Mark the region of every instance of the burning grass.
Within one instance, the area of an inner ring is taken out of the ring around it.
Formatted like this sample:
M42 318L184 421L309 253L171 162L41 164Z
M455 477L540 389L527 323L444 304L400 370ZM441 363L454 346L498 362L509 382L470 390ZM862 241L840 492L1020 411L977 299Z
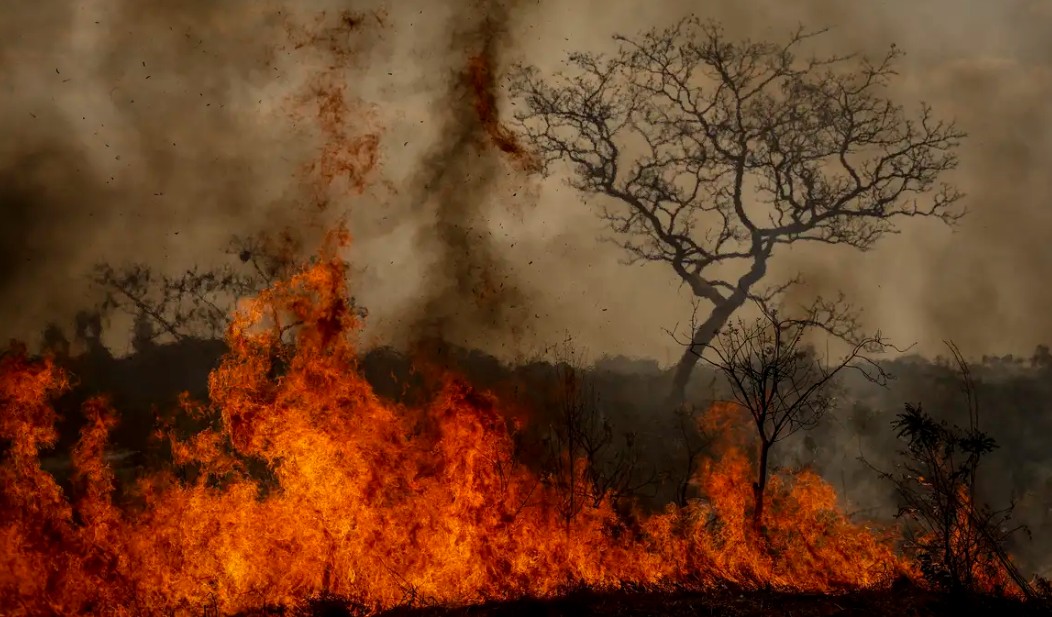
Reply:
M849 615L856 617L886 617L892 615L909 615L915 617L932 617L948 615L960 617L998 615L1008 617L1035 617L1046 614L1017 600L985 596L947 596L903 584L892 589L862 590L837 595L759 590L724 589L701 592L682 591L649 593L580 591L558 598L542 600L530 599L489 603L468 607L433 607L414 609L397 609L384 613L385 617L508 617L543 615L551 617L581 617L590 616L615 617L688 617L711 615L722 617L827 617ZM353 608L337 603L317 603L312 607L314 615L353 614Z
M889 533L854 523L838 510L834 490L808 470L773 479L761 534L751 525L752 467L746 445L733 429L741 414L729 406L714 407L704 420L727 435L695 477L706 498L653 515L619 513L609 499L599 498L568 521L561 514L559 489L516 458L514 424L502 401L449 372L426 406L404 407L379 399L358 370L355 337L359 324L348 297L345 264L336 257L336 236L319 260L240 306L227 333L229 352L210 377L208 402L183 401L183 411L205 427L188 435L164 426L157 435L171 450L170 468L144 474L118 498L113 473L103 455L117 416L104 399L91 399L82 410L88 421L73 454L74 472L67 488L40 467L40 454L56 441L54 398L69 388L71 377L46 358L36 359L14 346L0 359L0 437L7 442L0 470L0 614L196 614L208 607L222 614L254 611L266 606L302 607L311 597L338 597L374 612L416 602L455 606L487 601L554 597L575 589L714 590L725 586L823 593L882 588L915 571L895 553Z

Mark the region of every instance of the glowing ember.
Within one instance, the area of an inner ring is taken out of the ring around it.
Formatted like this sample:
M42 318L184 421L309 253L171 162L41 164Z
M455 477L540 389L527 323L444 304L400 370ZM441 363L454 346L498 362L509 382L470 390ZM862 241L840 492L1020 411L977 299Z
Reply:
M331 246L314 265L241 307L228 333L229 354L211 376L208 405L183 404L188 413L219 418L214 427L182 439L167 430L176 468L140 478L128 504L115 501L113 476L104 459L105 440L115 418L103 399L90 401L83 410L89 421L74 455L73 499L40 467L39 452L54 442L56 414L49 402L68 387L68 377L48 360L29 360L23 350L11 349L0 362L0 437L11 442L0 468L0 543L0 613L9 614L79 613L109 611L198 611L206 605L227 613L275 604L293 605L324 592L352 598L379 609L419 598L452 604L525 595L547 596L577 585L604 587L624 584L701 587L722 581L811 590L882 584L905 569L886 542L838 513L832 489L808 471L773 480L764 538L754 536L749 517L752 468L739 443L729 438L719 455L704 465L697 479L708 500L632 522L620 519L608 502L584 509L567 527L559 509L560 496L513 458L512 437L499 401L450 374L427 408L409 410L380 401L359 373L353 337L358 324L348 302L344 267ZM734 408L717 406L707 417L715 426L737 416ZM264 481L248 473L251 461L264 461L272 477Z

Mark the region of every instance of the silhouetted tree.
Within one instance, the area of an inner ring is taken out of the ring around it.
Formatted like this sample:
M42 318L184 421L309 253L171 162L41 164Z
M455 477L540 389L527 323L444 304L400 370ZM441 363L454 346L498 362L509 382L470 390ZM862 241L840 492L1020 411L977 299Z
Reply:
M254 295L279 278L290 273L294 265L294 244L289 236L234 237L226 251L231 261L210 269L195 266L178 275L172 275L160 272L144 264L134 263L118 268L108 264L97 264L92 279L94 284L105 293L99 308L103 314L115 309L131 314L136 320L135 328L136 342L141 345L162 334L177 340L193 336L221 337L225 329L233 303L239 297Z
M678 447L682 452L680 472L674 475L675 487L674 501L681 507L686 507L691 497L691 489L699 462L715 440L715 436L699 429L704 408L700 406L681 406L675 411L678 431Z
M696 297L710 306L677 366L672 396L681 402L700 349L710 344L737 309L751 299L773 300L800 279L793 278L764 289L757 288L779 248L794 243L821 243L867 250L906 217L934 217L951 224L964 213L954 208L962 194L938 178L958 164L954 151L964 134L951 122L937 121L926 104L913 116L882 94L901 53L894 47L876 62L854 56L799 57L799 48L821 32L795 31L783 44L729 40L720 26L690 17L669 28L652 30L636 38L616 36L620 48L611 56L575 52L569 56L570 71L544 79L535 67L516 67L511 83L519 129L527 136L548 173L555 162L569 163L573 171L571 186L602 199L602 215L631 262L666 262Z
M153 346L156 335L154 321L151 317L144 312L140 312L136 317L133 325L132 340L132 348L135 353L143 353L149 350Z
M607 498L617 505L624 505L644 488L656 486L659 478L653 470L644 469L632 432L615 432L594 384L589 377L581 355L574 350L572 340L568 339L556 351L559 361L554 367L557 412L545 438L547 449L545 467L548 480L564 498L560 512L568 528L571 521L585 507L598 507Z
M777 310L762 306L761 317L750 323L739 320L724 328L699 357L725 376L734 402L750 414L759 443L756 480L753 485L754 497L753 522L757 529L761 529L771 449L779 442L800 431L811 429L836 405L836 377L846 369L856 371L870 381L884 386L889 374L867 354L882 352L888 344L879 335L852 337L848 351L833 361L820 357L805 342L805 337L816 330L841 336L858 331L853 317L842 304L815 303L797 317L786 317Z
M178 275L164 273L144 264L136 263L118 268L108 264L96 265L92 281L105 294L98 311L103 314L118 309L134 317L134 343L140 347L163 335L179 340L191 337L221 338L225 331L236 299L253 296L277 281L288 277L301 265L299 245L290 234L261 234L247 237L233 236L226 251L228 261L211 268L193 267Z
M1034 352L1031 357L1030 361L1031 367L1044 369L1052 367L1052 354L1048 345L1042 345L1037 345Z
M49 323L42 332L41 341L41 347L43 351L50 353L59 358L68 358L70 354L71 348L70 341L61 327L54 323Z
M907 545L916 555L925 578L935 586L953 591L987 591L990 584L1000 584L1002 572L1028 597L1034 597L1034 591L1007 556L1005 544L1011 534L1021 528L1010 529L1007 525L1012 515L1013 507L995 510L980 502L975 490L980 463L998 447L995 440L979 428L979 406L969 367L955 346L949 343L967 397L968 425L964 428L934 419L919 406L907 404L904 412L897 415L893 424L898 436L906 444L902 454L904 461L897 473L881 472L882 477L893 482L904 504L898 513L918 525L919 529L907 537Z

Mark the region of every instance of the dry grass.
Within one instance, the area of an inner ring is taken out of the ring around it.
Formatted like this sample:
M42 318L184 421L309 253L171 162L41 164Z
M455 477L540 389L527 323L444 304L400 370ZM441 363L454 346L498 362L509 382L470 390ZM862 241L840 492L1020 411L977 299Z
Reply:
M529 599L489 603L463 607L402 607L383 612L383 617L629 617L762 617L774 616L795 617L826 617L843 616L876 617L996 616L1001 617L1032 617L1052 615L1052 608L999 597L985 596L952 596L930 592L905 584L888 590L852 592L838 595L807 594L766 591L666 592L662 593L581 591L558 598L545 600ZM363 614L346 604L331 600L316 602L307 616L355 616ZM277 611L266 614L282 614Z

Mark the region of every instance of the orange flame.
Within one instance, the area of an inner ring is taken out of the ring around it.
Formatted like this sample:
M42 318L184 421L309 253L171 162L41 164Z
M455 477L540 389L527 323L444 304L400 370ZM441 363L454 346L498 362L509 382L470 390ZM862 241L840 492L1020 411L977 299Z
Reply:
M185 437L164 429L172 448L173 468L143 475L127 498L116 497L114 475L104 459L106 436L116 419L104 399L93 399L83 408L88 422L74 453L75 472L69 494L40 466L39 453L54 443L57 415L49 401L69 387L69 377L49 360L31 360L23 349L13 348L0 359L0 439L10 442L0 468L0 613L11 615L156 612L197 613L206 605L226 614L273 605L293 606L319 594L336 594L377 610L420 599L452 604L526 595L547 596L581 585L599 588L623 585L704 587L722 582L824 591L886 583L905 568L880 533L853 524L837 509L833 490L812 472L801 472L772 479L765 535L757 538L750 523L751 462L733 441L701 468L697 480L707 499L627 521L606 500L584 509L567 524L559 511L560 495L516 459L504 403L449 373L428 405L415 409L381 401L357 369L357 316L350 310L345 264L337 258L334 241L315 263L246 303L237 312L228 333L229 352L211 376L208 404L183 403L185 411L202 419L215 418L214 426ZM726 406L712 409L710 421L728 422L736 410Z
M310 72L303 91L291 99L290 117L294 125L303 120L313 121L318 131L319 145L316 153L301 171L307 186L313 191L312 199L318 210L326 210L330 204L332 190L364 193L380 160L380 139L371 107L350 94L346 72L357 64L360 41L353 35L367 20L367 15L342 10L334 17L322 11L311 24L287 23L289 46L285 50L321 52L321 68ZM371 15L381 27L384 23L384 14L380 12Z
M496 147L517 162L525 172L536 172L542 168L538 156L522 145L515 133L502 124L499 117L497 98L495 93L497 86L490 55L483 53L472 56L468 59L466 76L472 92L475 111L482 129Z

